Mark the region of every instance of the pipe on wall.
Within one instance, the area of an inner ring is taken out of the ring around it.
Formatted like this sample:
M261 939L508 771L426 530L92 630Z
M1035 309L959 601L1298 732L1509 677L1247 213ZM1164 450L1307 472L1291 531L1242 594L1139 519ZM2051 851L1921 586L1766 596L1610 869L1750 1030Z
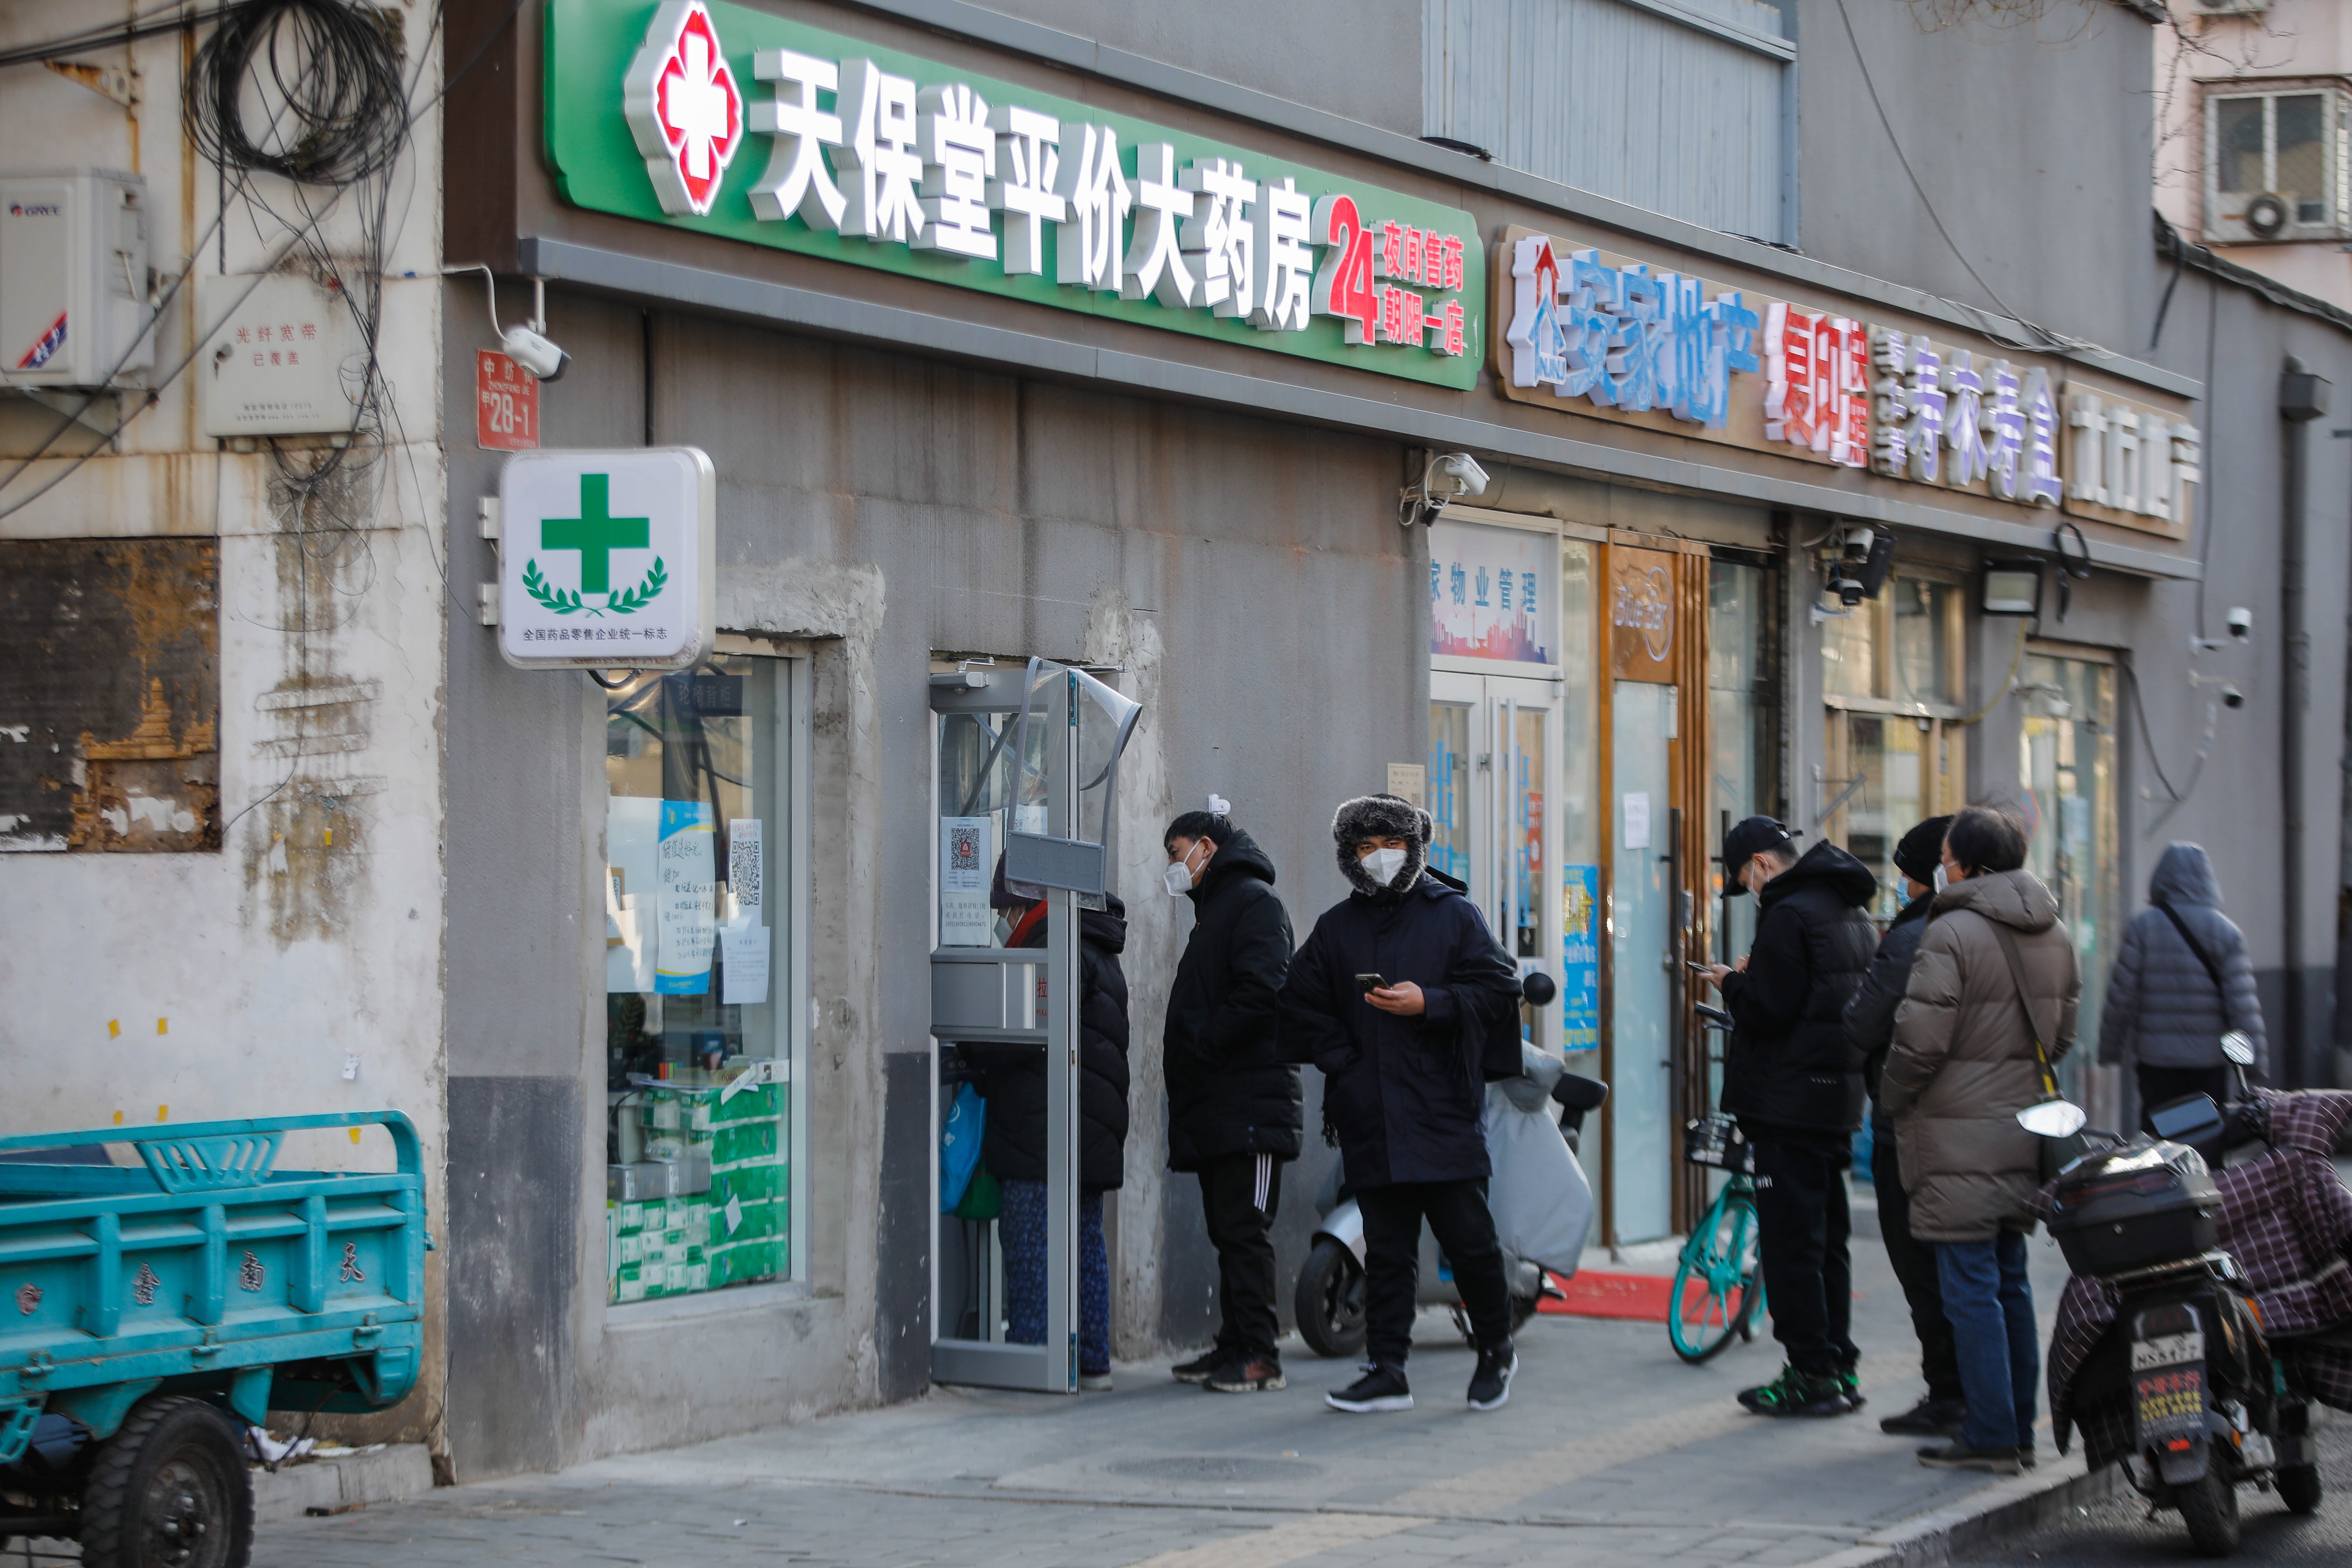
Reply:
M2310 636L2304 579L2306 569L2308 426L2327 411L2330 383L2294 355L2285 357L2279 385L2278 409L2283 424L2281 580L2284 672L2281 722L2283 939L2285 966L2285 1042L2273 1067L2289 1087L2332 1081L2332 1065L2310 1062L2304 953L2304 921L2305 816L2305 730L2310 701Z

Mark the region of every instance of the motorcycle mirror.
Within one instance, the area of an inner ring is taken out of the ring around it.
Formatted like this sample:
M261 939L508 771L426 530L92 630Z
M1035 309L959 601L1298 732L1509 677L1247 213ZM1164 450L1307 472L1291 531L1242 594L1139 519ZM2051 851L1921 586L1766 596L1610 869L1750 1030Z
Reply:
M2087 1113L2081 1108L2061 1099L2036 1103L2018 1111L2016 1121L2026 1130L2039 1136L2053 1138L2068 1138L2081 1130L2087 1121Z
M2242 1031L2231 1030L2221 1037L2221 1048L2229 1060L2242 1067L2250 1067L2255 1063L2256 1056L2250 1037Z
M1522 995L1528 1003L1538 1006L1549 1005L1558 994L1558 984L1549 973L1538 969L1524 975L1521 986Z

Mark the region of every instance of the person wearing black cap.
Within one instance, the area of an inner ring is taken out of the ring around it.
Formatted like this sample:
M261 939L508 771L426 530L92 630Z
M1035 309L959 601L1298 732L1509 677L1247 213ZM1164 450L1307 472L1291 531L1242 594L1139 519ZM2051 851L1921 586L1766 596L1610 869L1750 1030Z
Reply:
M1323 914L1293 958L1279 997L1285 1055L1314 1062L1323 1074L1326 1136L1335 1133L1363 1218L1368 1363L1363 1377L1325 1398L1334 1408L1355 1413L1409 1410L1413 1403L1404 1371L1415 1311L1419 1240L1424 1219L1452 1268L1479 1352L1466 1398L1475 1410L1502 1406L1517 1367L1509 1293L1486 1187L1491 1168L1483 1126L1485 1102L1481 1047L1492 1026L1518 1006L1520 978L1473 902L1426 868L1431 817L1399 796L1377 795L1342 803L1332 823L1338 862L1352 893Z
M1800 854L1782 823L1759 815L1734 826L1723 844L1726 896L1754 892L1759 908L1752 951L1735 966L1711 965L1707 971L1735 1024L1727 1057L1721 1102L1754 1146L1761 1269L1776 1332L1789 1361L1779 1379L1739 1394L1741 1405L1760 1415L1827 1416L1859 1409L1858 1352L1850 1336L1852 1290L1844 1175L1864 1096L1858 1061L1845 1041L1843 1015L1876 948L1876 933L1864 910L1877 889L1874 874L1848 852L1823 840Z
M1919 1344L1926 1394L1912 1410L1885 1417L1880 1426L1892 1436L1958 1437L1965 1406L1953 1330L1945 1313L1934 1245L1916 1239L1909 1226L1909 1199L1902 1184L1894 1121L1879 1103L1882 1073L1913 963L1940 885L1940 858L1950 816L1924 820L1903 837L1892 858L1905 880L1907 901L1882 938L1870 967L1846 1008L1844 1025L1848 1045L1862 1057L1865 1086L1873 1102L1871 1164L1883 1242L1905 1295Z

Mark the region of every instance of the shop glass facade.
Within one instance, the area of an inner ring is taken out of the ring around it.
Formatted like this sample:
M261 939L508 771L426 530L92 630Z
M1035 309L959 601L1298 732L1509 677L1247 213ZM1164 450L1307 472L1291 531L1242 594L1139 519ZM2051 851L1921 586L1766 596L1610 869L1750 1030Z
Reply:
M1824 622L1822 645L1826 761L1818 789L1823 837L1856 856L1880 879L1872 913L1881 923L1890 921L1904 901L1904 882L1891 858L1905 833L1925 818L1949 813L1964 804L1966 766L1961 710L1963 593L1959 585L1919 577L1895 576L1879 595Z
M1559 817L1559 852L1562 866L1561 1048L1570 1053L1597 1051L1600 1046L1601 879L1601 818L1599 810L1599 639L1596 623L1597 546L1582 540L1562 539L1560 719L1563 739L1561 776L1552 796ZM1583 1073L1591 1070L1590 1061L1571 1068Z
M793 1277L801 1261L793 1243L796 1059L802 1007L794 1006L798 911L793 837L797 737L788 660L721 655L688 672L635 676L606 696L604 900L606 981L608 1300L617 1304Z
M2060 1067L2066 1092L2088 1108L2098 1125L2114 1125L2118 1106L2092 1067L2107 973L2122 930L2116 766L2116 668L2103 661L2029 652L2021 662L2018 679L2025 703L2020 754L2021 800L2030 834L2027 866L2057 896L2061 921L2079 953L2083 984L2075 1049Z

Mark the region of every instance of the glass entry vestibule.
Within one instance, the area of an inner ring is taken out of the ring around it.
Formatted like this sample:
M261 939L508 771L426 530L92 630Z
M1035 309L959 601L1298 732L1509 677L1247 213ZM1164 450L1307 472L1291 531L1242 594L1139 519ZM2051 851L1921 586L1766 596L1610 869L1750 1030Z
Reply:
M1526 1013L1527 1037L1567 1053L1571 1069L1610 1082L1611 1100L1583 1139L1582 1160L1601 1194L1604 1238L1625 1243L1673 1234L1684 1198L1678 1145L1692 1081L1704 1082L1681 960L1705 953L1706 879L1708 552L1699 544L1458 508L1431 529L1431 696L1426 803L1434 823L1431 866L1464 883L1524 973L1543 967L1559 982L1558 1000Z

